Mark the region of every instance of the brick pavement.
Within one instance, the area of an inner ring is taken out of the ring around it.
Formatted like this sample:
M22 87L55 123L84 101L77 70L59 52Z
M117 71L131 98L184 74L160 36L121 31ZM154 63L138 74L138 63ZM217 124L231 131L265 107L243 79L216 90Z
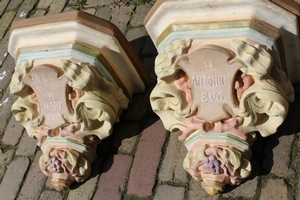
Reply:
M177 200L220 199L261 199L265 200L290 199L299 199L300 186L299 182L300 174L300 149L299 126L300 112L299 97L292 105L286 121L279 129L278 133L268 138L258 138L253 148L253 156L252 160L253 172L246 182L237 187L226 186L225 193L210 197L201 187L200 183L192 179L182 168L182 163L186 150L182 143L177 140L178 133L169 133L165 131L161 122L152 111L148 99L156 80L153 70L155 56L157 52L142 23L145 16L151 7L151 4L139 5L127 5L116 0L87 0L84 5L75 0L1 0L0 5L0 143L0 199L6 200L37 199L43 200L50 199L64 200L103 199L152 199L159 200L170 199ZM86 182L72 184L70 191L58 192L53 189L48 179L40 171L38 165L38 159L41 153L34 140L29 138L26 132L11 116L10 108L15 99L9 92L8 85L13 72L14 62L7 50L8 31L13 20L71 11L76 8L110 21L117 25L135 49L151 78L151 85L144 93L134 95L132 103L122 115L119 123L115 124L113 134L99 146L97 151L99 156L92 166L94 172ZM299 84L295 90L299 91Z

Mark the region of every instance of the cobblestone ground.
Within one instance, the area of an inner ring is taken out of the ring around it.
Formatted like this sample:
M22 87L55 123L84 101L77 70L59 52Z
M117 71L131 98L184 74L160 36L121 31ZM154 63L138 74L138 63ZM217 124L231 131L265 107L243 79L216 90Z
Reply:
M178 133L171 133L166 132L159 118L153 113L149 104L149 95L155 84L156 78L153 70L154 62L157 52L143 25L143 20L152 5L146 4L123 3L115 0L90 0L85 1L49 0L0 0L0 7L0 146L0 200L47 199L63 200L105 199L110 200L125 199L186 200L211 199L215 200L232 199L260 199L264 200L291 199L300 199L299 192L300 140L299 142L300 113L299 98L292 104L287 119L275 135L267 138L258 137L253 148L253 157L251 161L253 166L253 173L244 183L237 187L227 186L224 193L214 196L208 196L202 188L200 183L192 179L182 168L182 163L186 150L182 143L177 140ZM119 123L115 124L113 134L98 146L98 158L93 165L93 173L89 179L83 183L72 184L70 191L58 192L51 187L50 182L39 170L38 162L41 152L36 146L36 141L28 137L26 132L21 125L16 122L10 111L11 105L17 99L10 94L8 87L14 68L14 60L7 52L7 46L10 24L15 20L72 11L78 9L105 19L117 25L122 32L131 43L151 77L151 86L143 93L134 95L132 104L122 115ZM299 95L299 87L294 86Z

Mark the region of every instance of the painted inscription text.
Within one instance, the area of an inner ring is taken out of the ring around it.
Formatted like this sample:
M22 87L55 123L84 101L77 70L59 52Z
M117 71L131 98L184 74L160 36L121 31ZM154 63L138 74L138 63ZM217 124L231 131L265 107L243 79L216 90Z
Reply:
M60 120L61 116L60 112L62 109L62 101L59 101L59 96L58 98L56 94L55 96L55 92L60 90L62 86L52 83L56 83L57 79L54 75L51 74L47 75L35 75L34 77L37 82L41 84L36 86L36 88L38 91L43 93L46 98L42 105L43 110L47 112L45 117L50 120Z
M201 75L203 76L192 76L191 85L193 87L227 87L231 85L231 80L229 76L223 75L205 75L207 76ZM212 102L210 103L216 102L220 102L220 103L224 101L224 96L222 92L201 92L201 101L205 103ZM213 63L214 62L210 61L208 62L204 62L205 71L209 73L213 73L217 71L217 69L213 67Z

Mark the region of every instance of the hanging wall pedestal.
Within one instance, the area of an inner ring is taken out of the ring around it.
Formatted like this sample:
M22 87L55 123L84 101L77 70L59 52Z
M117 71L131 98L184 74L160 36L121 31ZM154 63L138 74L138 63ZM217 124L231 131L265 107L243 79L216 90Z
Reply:
M157 77L157 84L153 90L150 99L153 110L158 114L167 130L172 131L181 130L182 134L178 139L184 142L188 152L183 164L184 168L197 180L202 180L202 185L207 192L212 195L223 191L225 184L238 185L251 174L251 146L255 140L257 131L263 136L268 136L276 132L278 127L285 119L289 105L294 99L294 94L291 82L298 82L300 77L299 35L297 25L297 17L276 5L268 1L255 0L246 2L241 0L222 1L188 0L158 0L145 18L145 26L159 53L155 62L155 70Z
M68 188L73 181L81 182L88 178L91 172L91 164L96 158L96 148L100 142L111 134L113 124L119 120L119 116L128 105L132 94L143 91L148 82L148 77L133 49L117 27L106 21L82 12L73 12L15 21L11 29L8 51L16 59L16 65L10 87L12 93L19 97L12 107L12 111L17 121L23 125L30 137L37 139L37 144L43 152L39 162L40 167L44 174L51 177L53 186L59 191Z

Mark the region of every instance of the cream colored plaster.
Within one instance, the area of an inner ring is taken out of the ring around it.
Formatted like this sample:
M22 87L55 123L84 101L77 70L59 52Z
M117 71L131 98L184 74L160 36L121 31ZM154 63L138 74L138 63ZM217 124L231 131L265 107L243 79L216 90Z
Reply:
M253 46L241 40L228 39L219 41L215 40L208 41L178 40L168 45L157 57L155 63L155 72L158 78L157 83L150 96L151 105L154 111L161 119L166 129L172 132L181 130L182 134L178 139L184 142L189 152L184 162L184 167L196 180L203 180L202 185L209 194L215 194L223 191L226 184L240 184L251 172L251 165L249 161L251 157L250 147L256 138L254 131L257 131L264 137L274 134L286 117L290 102L294 101L294 94L292 84L284 72L275 66L272 57L264 46L260 45ZM222 61L222 55L228 55L226 62ZM195 77L200 77L198 83L193 83ZM212 120L205 119L213 113ZM208 95L220 93L220 97ZM195 72L188 68L195 68ZM228 72L235 69L235 73ZM200 87L198 91L194 87ZM229 97L225 103L225 97ZM220 76L226 78L221 80ZM222 87L226 85L230 88ZM220 70L224 68L225 72ZM204 92L206 96L202 97Z

